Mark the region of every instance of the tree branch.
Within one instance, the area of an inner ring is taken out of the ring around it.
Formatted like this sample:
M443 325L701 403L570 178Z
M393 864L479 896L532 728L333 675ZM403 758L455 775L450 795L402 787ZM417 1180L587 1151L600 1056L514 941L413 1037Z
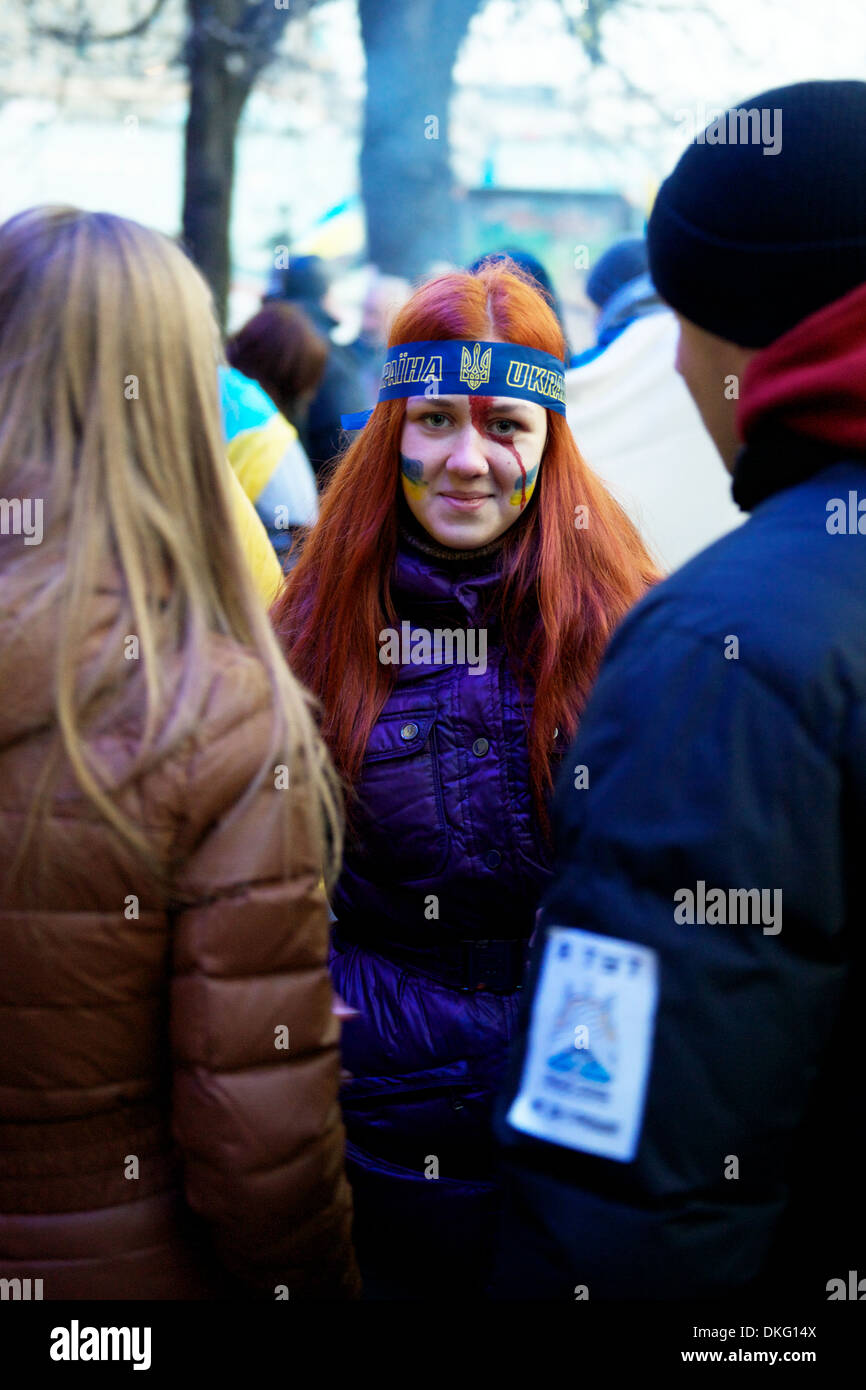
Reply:
M41 24L32 17L32 0L18 0L26 14L30 32L39 37L45 37L70 46L79 47L85 44L118 42L138 36L147 30L167 4L168 0L153 0L150 11L128 28L107 33L101 33L94 29L89 19L85 19L77 29L73 29Z

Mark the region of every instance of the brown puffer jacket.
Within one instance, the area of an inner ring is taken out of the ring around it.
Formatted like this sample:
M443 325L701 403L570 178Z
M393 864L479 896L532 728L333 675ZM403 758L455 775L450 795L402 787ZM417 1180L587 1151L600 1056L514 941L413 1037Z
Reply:
M328 911L300 806L308 792L305 768L296 765L289 790L277 790L269 777L242 818L221 826L265 755L271 722L270 688L262 664L227 638L213 638L209 697L194 741L131 788L123 803L183 866L175 887L191 905L174 910L128 851L119 847L65 768L40 840L48 870L41 883L30 870L11 886L7 869L54 727L51 618L17 627L8 611L0 617L0 648L13 641L15 678L0 700L0 1279L42 1279L44 1299L165 1299L252 1296L331 1299L358 1296L359 1282L350 1240L351 1194L344 1173L344 1135L339 1110L339 1032L326 965ZM281 811L291 797L293 864L290 878L281 869ZM121 760L133 745L129 728L101 741L102 757ZM111 622L113 600L104 594L95 631Z

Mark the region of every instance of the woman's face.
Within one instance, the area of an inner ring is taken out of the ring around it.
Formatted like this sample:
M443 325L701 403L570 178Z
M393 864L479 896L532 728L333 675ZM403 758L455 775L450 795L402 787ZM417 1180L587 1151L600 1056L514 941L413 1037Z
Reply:
M547 437L547 411L537 403L509 398L459 395L430 397L421 396L408 398L401 440L401 478L404 495L415 519L440 544L456 549L480 548L502 535L522 514L534 491Z

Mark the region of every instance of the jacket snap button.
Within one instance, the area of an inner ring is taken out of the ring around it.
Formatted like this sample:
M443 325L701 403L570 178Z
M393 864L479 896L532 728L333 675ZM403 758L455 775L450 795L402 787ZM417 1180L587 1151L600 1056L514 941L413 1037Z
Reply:
M410 722L403 725L400 731L400 735L403 740L408 741L416 737L419 731L418 724Z
M495 850L490 850L485 857L486 866L492 869L496 869L501 864L501 855L499 851Z
M473 742L472 749L475 756L480 757L485 756L489 748L489 741L484 738L478 738Z

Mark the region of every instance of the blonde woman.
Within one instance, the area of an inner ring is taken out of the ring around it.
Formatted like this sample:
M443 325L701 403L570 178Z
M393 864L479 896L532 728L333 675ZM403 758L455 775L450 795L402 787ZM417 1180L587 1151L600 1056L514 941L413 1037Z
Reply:
M281 659L235 533L220 426L216 370L218 338L204 282L176 245L129 220L65 208L41 208L0 226L0 1117L0 1277L38 1280L42 1298L353 1297L358 1291L338 1103L338 1030L326 968L327 912L321 873L332 877L342 837L335 778L314 729L305 696Z

